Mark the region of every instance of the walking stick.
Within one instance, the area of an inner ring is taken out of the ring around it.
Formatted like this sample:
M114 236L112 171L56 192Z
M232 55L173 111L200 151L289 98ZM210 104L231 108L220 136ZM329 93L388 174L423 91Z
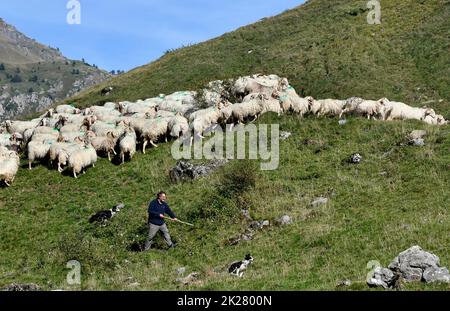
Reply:
M177 219L176 220L168 217L164 218L167 219L171 221L176 222L187 225L194 227L194 225Z

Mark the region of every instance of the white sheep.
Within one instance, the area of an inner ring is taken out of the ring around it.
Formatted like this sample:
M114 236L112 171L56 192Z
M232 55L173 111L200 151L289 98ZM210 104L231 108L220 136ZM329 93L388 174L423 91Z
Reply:
M0 134L0 146L5 146L3 147L11 146L12 140L12 134Z
M55 108L56 113L60 113L75 114L80 114L81 112L81 110L71 105L60 105Z
M341 100L329 99L325 99L323 100L315 100L316 104L320 106L320 107L317 112L318 117L330 115L333 116L340 116L342 113L344 109L346 102L347 101Z
M70 154L68 161L68 167L72 170L74 178L79 178L76 176L82 172L85 173L85 169L90 166L95 168L95 164L97 161L97 154L95 149L87 141L84 146Z
M384 107L383 112L384 119L389 121L394 120L402 120L413 119L422 121L428 116L435 117L436 115L435 111L430 108L422 108L412 107L404 103L391 101L384 99L380 101Z
M75 142L76 139L81 137L85 136L86 132L82 131L77 131L79 132L68 132L60 133L59 137L58 138L58 142L62 142L71 143Z
M172 118L176 115L176 111L175 113L171 111L159 110L158 111L156 114L155 118Z
M114 110L118 108L118 105L116 103L110 102L108 102L104 104L104 108Z
M169 120L165 118L156 118L158 119L149 120L150 122L145 123L145 126L142 131L141 136L143 143L143 153L145 154L146 145L147 146L149 142L154 148L158 147L156 144L159 138L164 136L167 142L168 124Z
M27 147L28 151L28 160L29 168L31 171L32 167L32 163L36 160L42 160L46 158L48 156L51 145L56 142L54 141L49 141L44 140L44 141L30 141Z
M125 157L127 153L131 161L133 157L136 152L137 138L135 131L130 127L128 127L125 132L119 139L120 157L123 165L125 162Z
M372 100L363 100L357 104L355 105L357 106L348 106L348 109L347 107L348 101L347 103L345 108L342 113L345 113L351 109L353 113L357 114L355 115L365 116L370 120L371 118L376 119L377 116L381 115L383 119L384 107L384 105L383 105L381 100L376 101ZM355 100L353 103L357 102Z
M428 115L422 120L426 123L430 125L444 125L449 124L449 121L446 121L444 117L445 116L439 115L434 116L430 115Z
M13 151L9 151L5 148L0 147L1 148L0 153L0 181L2 181L9 187L13 182L16 176L20 163L20 159L17 153Z
M187 119L180 114L182 113L178 113L177 115L171 118L168 124L168 127L170 132L170 136L176 138L182 137L183 136L187 134L189 130L189 124Z
M262 100L261 101L261 105L262 103L263 111L260 113L263 114L270 112L273 112L278 114L280 117L283 112L282 108L279 101L278 100L273 98L266 95L264 95Z
M7 120L5 123L7 131L11 134L16 133L16 132L21 134L22 136L27 129L33 129L38 126L41 120L31 121L13 121Z
M233 120L239 123L242 123L249 118L254 118L253 121L255 121L263 111L264 109L261 102L263 98L261 93L259 99L256 98L247 102L239 103L232 105L232 116Z
M83 141L81 138L77 138L73 143L61 142L53 143L49 150L49 162L51 167L56 160L57 162L57 168L60 173L63 171L62 167L66 165L70 154L82 147Z
M97 152L103 152L107 154L109 161L111 161L112 160L111 155L112 152L114 155L117 155L115 148L118 138L113 131L111 131L107 133L106 137L102 136L98 136L93 138L90 140L91 144Z
M302 98L298 95L293 87L289 87L282 91L274 91L273 97L279 100L281 107L284 112L292 112L301 116L302 117L309 112L311 101L306 98Z

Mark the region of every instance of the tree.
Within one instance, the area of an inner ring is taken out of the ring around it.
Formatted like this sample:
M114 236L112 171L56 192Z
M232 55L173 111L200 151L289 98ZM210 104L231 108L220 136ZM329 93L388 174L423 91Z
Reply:
M38 79L37 75L34 75L29 78L29 82L37 82L38 80Z
M0 71L4 71L5 69L5 67L3 63L1 63L0 66Z
M115 76L116 72L115 70L111 70L110 72L113 76L114 74Z
M33 93L34 92L33 88L29 88L28 91L28 93Z
M20 68L17 67L15 71L16 71L17 74L21 73L20 72Z

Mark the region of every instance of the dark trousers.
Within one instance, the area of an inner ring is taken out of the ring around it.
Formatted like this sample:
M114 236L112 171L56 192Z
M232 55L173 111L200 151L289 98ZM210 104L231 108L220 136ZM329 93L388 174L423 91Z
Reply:
M160 231L163 233L165 242L166 242L169 247L173 246L173 242L172 241L167 227L166 224L164 224L160 226L152 224L149 224L149 232L148 237L145 244L145 249L146 251L150 249L153 242L153 240L157 233Z

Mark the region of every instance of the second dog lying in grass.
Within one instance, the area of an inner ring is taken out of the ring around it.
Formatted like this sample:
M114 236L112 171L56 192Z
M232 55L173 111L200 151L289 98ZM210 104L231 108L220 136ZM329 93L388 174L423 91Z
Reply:
M239 277L242 277L244 272L247 268L253 261L253 257L249 254L248 254L243 261L240 261L232 263L229 268L228 272L231 274L233 274Z

